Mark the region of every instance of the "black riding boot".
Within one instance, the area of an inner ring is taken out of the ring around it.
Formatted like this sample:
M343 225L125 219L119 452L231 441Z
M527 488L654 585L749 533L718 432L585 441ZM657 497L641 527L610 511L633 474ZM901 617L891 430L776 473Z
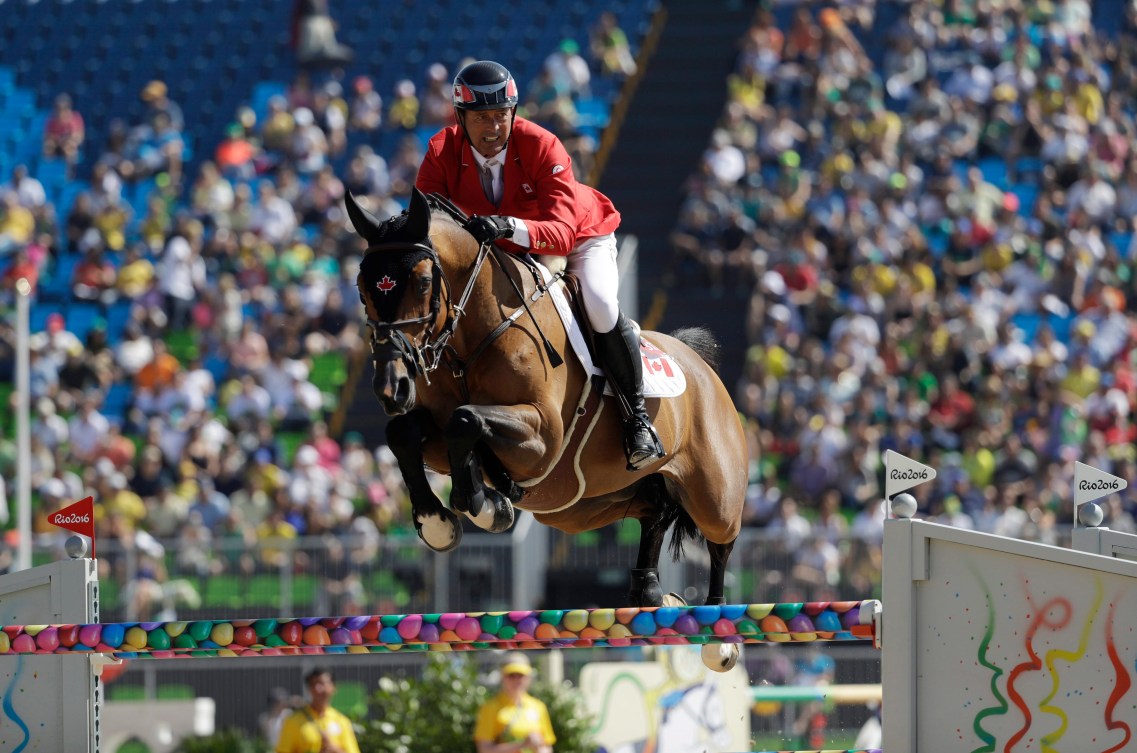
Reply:
M637 471L664 455L664 450L645 408L642 383L642 363L639 351L639 338L629 320L621 314L615 328L609 332L596 334L595 339L597 353L600 363L618 396L623 416L624 444L628 471Z

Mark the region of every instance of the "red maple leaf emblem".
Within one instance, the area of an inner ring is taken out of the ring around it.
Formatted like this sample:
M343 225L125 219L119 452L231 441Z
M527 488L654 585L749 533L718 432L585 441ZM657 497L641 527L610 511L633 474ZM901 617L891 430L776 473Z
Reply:
M376 283L376 287L385 294L392 290L396 285L395 281L385 274L381 281Z

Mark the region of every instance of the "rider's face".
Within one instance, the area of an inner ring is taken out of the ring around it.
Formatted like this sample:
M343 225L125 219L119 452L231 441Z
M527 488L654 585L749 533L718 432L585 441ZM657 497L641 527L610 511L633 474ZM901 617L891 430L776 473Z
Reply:
M504 149L511 132L513 113L512 107L490 110L464 112L465 124L470 140L474 148L484 157L492 158Z

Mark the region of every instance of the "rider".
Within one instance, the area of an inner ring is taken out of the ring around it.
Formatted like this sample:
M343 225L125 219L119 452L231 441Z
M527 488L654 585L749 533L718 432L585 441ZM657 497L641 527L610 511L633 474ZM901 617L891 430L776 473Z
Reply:
M624 444L629 470L639 470L665 454L645 409L638 333L619 309L616 231L621 217L607 196L575 180L570 157L558 137L527 119L516 117L518 98L516 83L508 70L497 62L477 61L463 67L454 78L453 96L456 124L446 127L430 140L415 185L425 193L441 193L472 216L466 228L481 243L505 241L501 247L514 251L567 256L567 269L579 278L585 311L594 330L597 355L619 398L624 418Z

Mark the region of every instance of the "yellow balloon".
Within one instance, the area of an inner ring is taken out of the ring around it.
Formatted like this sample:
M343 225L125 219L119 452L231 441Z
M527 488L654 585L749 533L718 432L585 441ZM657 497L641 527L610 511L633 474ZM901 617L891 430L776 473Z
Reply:
M589 625L600 630L606 630L615 624L615 609L598 609L590 613L589 620Z

